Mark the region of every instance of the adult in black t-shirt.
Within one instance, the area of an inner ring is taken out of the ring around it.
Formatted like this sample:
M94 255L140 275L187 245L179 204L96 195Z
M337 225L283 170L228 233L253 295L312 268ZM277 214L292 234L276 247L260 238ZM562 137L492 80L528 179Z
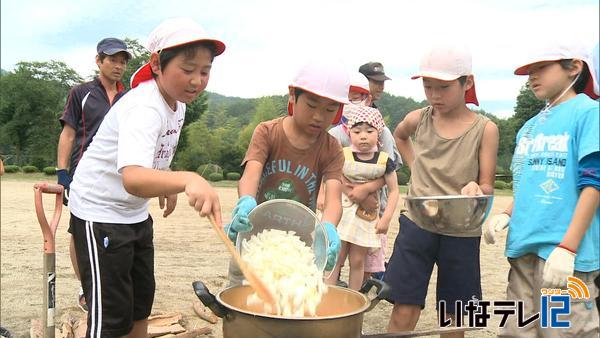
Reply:
M73 87L70 92L62 115L59 120L63 127L59 139L57 154L57 171L58 183L64 187L65 191L63 204L68 205L68 191L78 163L92 140L110 107L125 93L123 84L120 82L131 55L127 50L127 46L122 40L114 38L104 38L97 45L96 63L99 69L99 75L91 81ZM76 259L73 240L71 238L70 249L71 261L76 275L79 280L79 272ZM85 300L80 290L79 301L79 307L86 311Z

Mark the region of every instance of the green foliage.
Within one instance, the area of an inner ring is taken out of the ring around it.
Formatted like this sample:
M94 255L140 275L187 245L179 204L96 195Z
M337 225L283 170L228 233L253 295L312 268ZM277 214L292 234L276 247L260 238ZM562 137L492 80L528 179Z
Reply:
M273 119L285 113L285 111L280 110L277 104L275 97L264 97L259 99L256 108L256 112L249 124L246 125L241 131L239 135L238 145L243 149L247 149L251 139L254 130L259 123Z
M197 173L206 179L209 179L210 175L215 173L219 174L223 177L223 171L221 167L215 164L203 164L198 167L196 171Z
M395 96L384 92L380 100L376 101L375 103L384 117L387 127L393 132L398 123L402 121L407 114L412 111L426 106L428 105L427 101L416 102L412 98L408 98L399 96Z
M397 173L398 185L407 185L409 178L404 172L398 171Z
M39 169L35 166L31 165L27 165L22 167L22 171L25 173L35 173L39 172Z
M545 104L544 102L536 98L535 95L529 86L529 83L526 83L521 89L517 97L517 103L515 107L515 115L510 118L514 120L514 126L517 131L522 127L525 122L534 116L538 113L544 108Z
M208 178L209 181L215 182L222 181L223 179L223 173L214 172L216 173L211 173Z
M494 183L494 188L496 189L505 190L503 189L508 189L509 187L508 183L504 182L505 181L496 180Z
M40 168L55 163L57 143L60 130L58 118L62 112L65 103L69 88L82 79L77 73L62 62L51 61L49 62L22 62L18 63L15 70L0 77L0 153L14 155L14 164L21 165L27 162L34 164Z
M398 184L401 185L407 185L410 179L410 171L408 167L409 166L404 165L395 173L397 174Z
M239 173L235 172L228 172L226 175L226 179L228 180L235 181L239 181L241 177L241 175Z
M517 132L518 132L525 122L537 114L545 106L544 102L537 99L532 91L526 83L521 89L517 98L517 103L515 107L515 115L507 119L496 119L495 121L498 127L500 138L499 143L497 165L504 169L504 174L510 174L509 170L515 146Z
M132 58L128 62L128 64L123 76L122 80L126 88L129 89L130 87L130 79L132 75L136 70L149 61L150 57L149 51L139 43L137 39L124 38L123 40L126 44L128 48L128 51L132 54Z
M16 173L21 171L21 168L19 166L15 165L5 165L4 168L5 173Z
M183 129L179 139L176 153L173 161L175 167L181 168L187 170L194 170L202 162L192 161L186 153L189 145L188 134L185 129L194 122L196 122L205 111L207 107L207 96L204 92L190 104L186 106L186 110L184 123L182 127ZM188 157L181 162L181 157ZM201 140L194 139L196 142ZM195 163L187 163L191 161Z
M44 167L42 171L47 175L56 175L56 167L50 166L46 167Z

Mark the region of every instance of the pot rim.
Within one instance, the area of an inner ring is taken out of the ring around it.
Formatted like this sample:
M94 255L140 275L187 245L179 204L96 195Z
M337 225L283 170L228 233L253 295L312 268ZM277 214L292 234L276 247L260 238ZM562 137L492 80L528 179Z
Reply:
M327 288L338 289L344 292L349 292L360 297L365 301L363 306L354 311L342 314L330 316L300 317L272 315L250 311L238 308L224 301L221 297L222 294L230 290L242 287L250 287L242 284L242 286L235 286L229 287L217 293L216 298L219 303L230 310L242 313L247 315L272 319L283 320L297 320L308 321L319 320L336 319L353 316L355 315L364 313L369 307L371 302L367 296L357 291L339 286L329 285Z

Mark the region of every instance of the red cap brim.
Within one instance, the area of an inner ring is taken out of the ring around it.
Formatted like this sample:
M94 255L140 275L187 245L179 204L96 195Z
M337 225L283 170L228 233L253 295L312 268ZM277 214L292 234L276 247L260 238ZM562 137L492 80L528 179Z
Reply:
M475 104L473 105L479 106L479 104L476 93L475 84L473 81L473 86L468 90L465 93L465 102L468 103Z
M141 67L133 74L131 78L130 83L132 89L138 86L140 83L153 79L153 74L149 63L147 63Z
M592 77L590 76L585 88L584 87L583 93L587 95L594 100L596 100L600 98L600 96L595 93L594 90L594 81Z
M350 87L349 91L352 92L357 92L366 94L370 94L370 91L358 86L350 85Z

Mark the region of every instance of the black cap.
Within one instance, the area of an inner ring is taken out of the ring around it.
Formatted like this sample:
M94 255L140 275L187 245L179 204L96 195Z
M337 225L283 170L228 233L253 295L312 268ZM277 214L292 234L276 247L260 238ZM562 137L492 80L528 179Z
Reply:
M114 55L120 52L125 52L128 56L129 59L131 59L131 55L128 51L125 42L119 39L115 38L106 38L102 40L97 44L97 53L99 54Z
M382 81L391 80L391 78L387 77L384 72L384 69L382 64L378 62L370 62L360 66L359 71L361 73L369 79L377 81Z

